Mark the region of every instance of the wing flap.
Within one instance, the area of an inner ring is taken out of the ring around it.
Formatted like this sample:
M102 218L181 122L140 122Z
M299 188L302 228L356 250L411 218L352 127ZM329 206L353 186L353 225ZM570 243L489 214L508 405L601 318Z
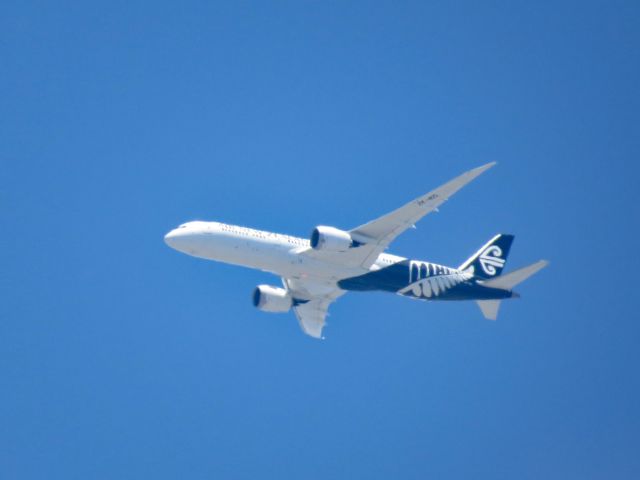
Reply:
M293 278L283 278L283 283L285 287L298 302L293 308L295 314L301 329L306 334L314 338L322 339L322 331L326 323L326 318L328 314L328 309L331 303L346 292L338 288L334 283L318 282Z
M300 326L304 333L315 338L322 339L322 331L326 323L326 319L328 308L330 301L318 300L312 300L294 307L294 312L298 320Z

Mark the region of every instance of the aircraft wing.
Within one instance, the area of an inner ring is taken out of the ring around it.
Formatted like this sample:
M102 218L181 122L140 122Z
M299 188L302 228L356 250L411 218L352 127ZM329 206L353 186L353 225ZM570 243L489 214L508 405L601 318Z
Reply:
M494 166L496 162L492 162L466 172L432 191L385 215L353 229L349 232L354 240L358 241L361 245L342 252L327 252L308 249L305 253L316 258L351 267L369 268L394 239L426 215L435 210L459 190L485 171Z
M297 302L293 309L300 326L304 333L315 338L321 339L323 327L325 326L328 313L328 309L331 303L346 292L338 288L335 284L321 283L297 279L291 279L283 278L283 284Z

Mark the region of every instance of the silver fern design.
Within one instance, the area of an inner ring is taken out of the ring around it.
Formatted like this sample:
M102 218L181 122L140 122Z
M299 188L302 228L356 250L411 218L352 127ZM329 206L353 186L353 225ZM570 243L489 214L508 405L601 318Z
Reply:
M450 274L434 276L419 280L398 291L399 294L405 295L409 294L415 297L429 298L438 297L445 293L449 289L474 277L472 273L466 272L456 272Z
M501 258L503 254L502 249L496 245L492 245L485 249L482 253L479 258L480 265L486 274L491 276L496 275L497 271L496 268L502 268L505 263L505 259Z

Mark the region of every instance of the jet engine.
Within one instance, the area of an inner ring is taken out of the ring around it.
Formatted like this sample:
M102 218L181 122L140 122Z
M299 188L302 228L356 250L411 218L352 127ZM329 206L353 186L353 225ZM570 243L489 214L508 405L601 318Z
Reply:
M349 233L333 227L325 226L317 226L312 232L310 242L312 248L318 250L337 251L335 252L346 251L355 244Z
M289 311L293 303L291 296L285 289L266 285L259 285L254 289L252 298L253 300L253 305L261 310L269 312L285 312Z

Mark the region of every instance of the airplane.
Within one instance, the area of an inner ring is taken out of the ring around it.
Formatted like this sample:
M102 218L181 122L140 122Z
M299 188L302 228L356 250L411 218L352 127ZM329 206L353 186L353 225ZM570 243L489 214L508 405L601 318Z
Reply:
M475 300L486 319L496 320L501 300L520 297L513 288L549 264L544 259L525 267L502 275L514 236L506 234L497 234L457 268L449 267L422 260L409 259L384 252L393 240L427 214L435 211L456 192L496 164L492 162L466 172L432 191L383 216L350 230L343 230L330 226L316 226L308 239L217 222L191 221L183 224L167 233L164 240L171 248L192 256L267 271L282 278L282 287L260 284L253 291L252 299L254 307L267 312L289 312L292 308L304 333L315 338L323 338L322 333L330 304L349 291L385 291L424 301L447 300Z

